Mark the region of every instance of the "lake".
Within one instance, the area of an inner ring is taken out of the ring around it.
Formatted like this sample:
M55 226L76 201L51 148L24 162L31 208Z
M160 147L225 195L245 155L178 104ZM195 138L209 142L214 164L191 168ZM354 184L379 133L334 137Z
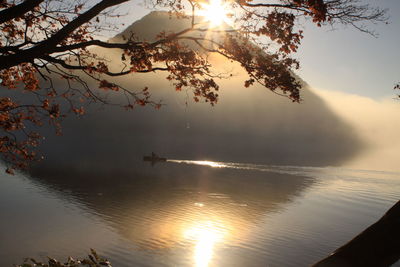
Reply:
M84 256L93 248L112 262L113 266L198 266L306 266L321 259L376 221L393 205L400 199L400 173L333 168L259 165L255 164L184 160L172 160L152 166L140 161L132 163L132 173L80 173L69 170L40 172L30 175L18 174L14 176L0 174L0 266L11 266L22 262L25 257L33 257L44 260L47 255L64 261L68 255L76 258Z

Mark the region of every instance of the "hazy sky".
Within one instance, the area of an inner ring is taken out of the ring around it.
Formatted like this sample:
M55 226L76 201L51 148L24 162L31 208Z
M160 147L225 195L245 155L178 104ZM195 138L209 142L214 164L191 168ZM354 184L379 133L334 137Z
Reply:
M348 26L337 25L336 30L332 30L330 26L319 28L310 23L306 23L305 37L299 52L294 56L301 60L302 67L299 73L302 78L314 88L340 91L374 98L393 97L397 94L393 89L394 84L400 80L400 53L398 48L400 44L400 0L362 0L362 2L388 9L388 13L390 17L390 24L368 25L380 35L376 38ZM131 1L119 8L126 14L122 19L127 26L147 14L151 10L144 7L143 1Z
M375 29L379 36L375 38L367 34L361 32L351 27L346 28L339 26L337 30L333 31L328 27L322 28L307 26L303 43L298 55L302 63L302 69L299 75L312 86L317 89L325 89L342 91L354 94L376 98L387 97L393 97L397 93L392 90L395 83L400 80L400 0L370 0L371 4L384 8L388 8L390 19L390 25L370 25L370 29Z

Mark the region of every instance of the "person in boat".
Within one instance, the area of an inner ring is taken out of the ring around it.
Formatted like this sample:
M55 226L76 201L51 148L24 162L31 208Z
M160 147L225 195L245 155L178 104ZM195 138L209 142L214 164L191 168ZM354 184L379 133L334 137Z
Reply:
M151 156L144 156L143 159L145 161L150 161L154 162L159 161L165 161L168 159L160 157L156 154L153 152L152 151Z

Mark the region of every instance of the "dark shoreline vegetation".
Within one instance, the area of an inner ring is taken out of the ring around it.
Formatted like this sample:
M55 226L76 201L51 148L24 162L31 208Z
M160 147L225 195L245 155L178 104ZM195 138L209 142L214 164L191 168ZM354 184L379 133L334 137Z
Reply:
M112 267L111 263L106 259L100 257L94 249L90 249L90 254L88 254L87 258L81 259L74 259L70 256L65 263L61 262L56 259L48 257L48 263L44 263L32 258L27 258L23 263L19 265L15 265L15 267L77 267L81 266L92 267Z

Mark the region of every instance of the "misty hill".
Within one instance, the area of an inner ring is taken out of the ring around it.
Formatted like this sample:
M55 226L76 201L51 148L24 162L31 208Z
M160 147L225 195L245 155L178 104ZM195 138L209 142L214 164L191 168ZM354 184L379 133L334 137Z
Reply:
M190 27L191 23L191 20L183 18L178 18L172 14L171 15L166 12L160 11L153 11L139 20L133 23L121 32L109 40L112 42L120 41L123 38L128 38L132 35L140 40L147 41L151 42L155 40L157 35L162 31L164 31L167 33L178 32L185 29Z
M60 137L49 135L41 148L47 159L36 166L39 170L44 167L71 168L96 171L117 169L131 171L144 154L149 154L153 151L169 158L182 159L197 159L291 165L309 165L314 166L337 165L356 155L364 145L355 136L353 129L330 110L323 100L310 90L305 83L302 94L304 101L300 104L294 104L290 100L277 96L259 85L244 89L243 82L246 78L238 66L215 56L214 61L217 69L224 71L232 71L235 75L229 79L220 80L220 99L215 108L206 103L193 103L191 92L176 92L163 73L138 74L116 79L128 88L139 89L149 86L153 99L161 99L165 105L158 111L150 107L139 108L129 111L119 108L107 106L102 108L93 104L89 109L88 114L78 120L72 115L66 119L63 128L64 135ZM132 31L140 39L152 40L161 31L178 31L186 27L188 22L174 18L163 12L153 12L134 23L110 41L114 41ZM119 61L122 52L116 49L112 51L97 51ZM109 95L114 99L123 98L119 95Z

